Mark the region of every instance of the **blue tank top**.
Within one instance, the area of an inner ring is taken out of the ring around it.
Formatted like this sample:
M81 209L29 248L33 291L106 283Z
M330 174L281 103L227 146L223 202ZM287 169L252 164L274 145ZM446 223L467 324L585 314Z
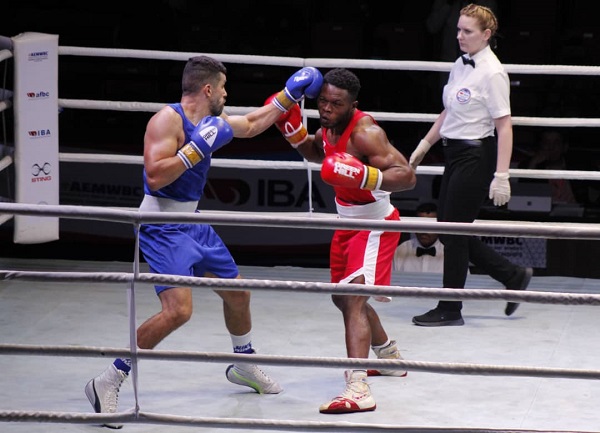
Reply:
M207 180L207 176L211 161L211 156L209 155L193 167L187 170L178 178L170 184L156 191L151 191L147 184L146 172L144 167L143 175L144 189L145 194L153 196L167 198L182 202L189 201L198 201L202 196L205 184ZM167 105L181 115L185 137L185 143L189 142L191 134L196 126L186 117L180 103Z

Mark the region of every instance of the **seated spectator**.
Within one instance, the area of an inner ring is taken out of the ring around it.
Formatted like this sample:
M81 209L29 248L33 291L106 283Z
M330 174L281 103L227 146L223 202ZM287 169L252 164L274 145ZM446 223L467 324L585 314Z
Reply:
M411 239L402 242L397 248L394 255L393 268L394 271L408 272L420 272L443 273L443 266L444 248L438 237L438 233L416 233L411 235ZM437 207L435 203L427 202L419 205L416 210L416 216L420 217L437 218Z

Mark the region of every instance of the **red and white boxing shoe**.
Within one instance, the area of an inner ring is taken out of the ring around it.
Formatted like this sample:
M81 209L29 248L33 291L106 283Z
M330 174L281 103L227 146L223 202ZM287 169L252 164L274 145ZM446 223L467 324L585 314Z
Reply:
M369 385L366 381L367 377L366 371L362 370L357 371L347 370L345 372L346 388L342 394L336 397L331 401L320 406L319 411L325 414L337 414L359 412L372 411L376 409L376 403L371 393Z

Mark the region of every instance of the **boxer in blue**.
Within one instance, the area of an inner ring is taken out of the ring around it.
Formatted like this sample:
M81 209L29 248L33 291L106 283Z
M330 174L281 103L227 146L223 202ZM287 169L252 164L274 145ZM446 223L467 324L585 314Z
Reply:
M227 95L225 88L227 70L220 61L206 56L190 58L185 67L182 78L182 96L180 102L165 106L149 120L144 138L144 197L139 210L153 212L195 212L202 195L211 161L211 154L231 141L235 137L246 138L255 136L264 131L305 96L313 98L317 96L322 84L322 76L317 69L309 67L302 68L291 76L272 102L245 115L229 116L223 112ZM140 227L140 248L153 273L203 277L240 278L237 266L226 246L209 224L145 224ZM156 285L156 291L161 303L161 311L148 319L137 330L137 346L142 349L152 349L166 337L189 320L193 309L191 288ZM251 334L250 291L215 290L223 300L225 324L231 336L234 353L253 354ZM131 360L118 358L101 374L88 382L84 389L96 413L113 413L117 411L118 393L131 368ZM226 376L231 383L247 386L262 394L276 394L282 391L281 386L251 362L233 364L227 367ZM120 429L121 425L104 424L108 427Z

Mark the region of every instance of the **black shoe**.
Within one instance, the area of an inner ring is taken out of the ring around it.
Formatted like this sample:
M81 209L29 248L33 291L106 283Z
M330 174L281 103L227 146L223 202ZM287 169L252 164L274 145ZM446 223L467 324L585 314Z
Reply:
M412 322L417 325L422 326L434 327L435 326L462 326L464 322L460 311L444 311L436 308L424 314L412 318Z
M508 290L526 290L531 280L533 273L533 269L529 267L523 269L523 273L521 277L520 282L513 287L507 287ZM512 315L517 309L520 304L512 302L508 302L505 309L505 314L508 316Z

